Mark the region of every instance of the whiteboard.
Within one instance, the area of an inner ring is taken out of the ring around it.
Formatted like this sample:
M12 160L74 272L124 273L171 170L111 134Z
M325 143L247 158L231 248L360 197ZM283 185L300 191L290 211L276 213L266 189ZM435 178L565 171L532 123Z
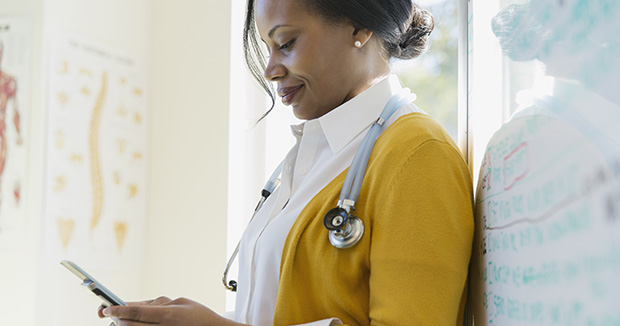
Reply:
M544 66L545 73L529 88L518 91L513 101L518 108L514 116L495 133L486 147L477 186L475 213L476 226L470 275L471 301L475 325L620 325L620 50L620 3L616 0L536 0L504 6L498 14L502 20L491 23L508 61L517 62L535 61ZM519 79L514 74L508 79Z

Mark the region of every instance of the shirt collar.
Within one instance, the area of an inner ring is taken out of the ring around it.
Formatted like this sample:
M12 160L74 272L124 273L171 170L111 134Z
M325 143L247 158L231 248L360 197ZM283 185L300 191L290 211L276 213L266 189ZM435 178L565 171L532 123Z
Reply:
M299 137L305 124L314 124L318 122L325 135L332 152L336 154L376 120L392 95L400 91L402 87L396 75L391 75L384 79L350 100L317 119L310 120L301 125L295 126L291 126L294 134Z

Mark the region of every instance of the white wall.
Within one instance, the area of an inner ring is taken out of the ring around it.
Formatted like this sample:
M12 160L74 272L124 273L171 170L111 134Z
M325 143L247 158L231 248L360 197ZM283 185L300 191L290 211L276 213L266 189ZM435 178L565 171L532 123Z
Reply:
M151 66L151 155L152 159L150 219L147 262L147 296L165 295L170 297L185 296L199 301L218 311L224 310L224 289L221 283L221 273L225 264L227 200L229 63L230 49L230 1L179 0L175 1L152 1Z
M30 133L24 136L24 145L36 150L30 150L28 154L30 159L28 169L28 180L23 186L24 192L24 201L27 205L25 226L29 231L16 252L0 252L0 317L3 323L21 325L34 325L35 317L35 305L38 271L37 257L39 252L39 246L42 241L41 235L42 169L40 163L42 159L43 134L42 129L43 125L42 98L42 84L36 81L41 72L41 57L34 54L42 52L42 32L43 0L23 0L19 1L5 0L0 0L0 15L5 16L27 14L31 19L34 25L33 31L32 54L31 85L24 85L26 90L30 91L33 95L30 99L30 108L21 108L31 119L32 123L24 130Z
M27 208L27 236L22 247L15 252L0 252L0 323L10 325L108 325L110 321L99 321L95 315L97 302L77 289L79 281L71 276L56 263L45 263L43 257L43 194L46 112L44 97L46 74L44 59L48 54L44 45L45 35L60 32L117 49L141 61L148 67L150 123L150 177L147 240L144 259L136 268L88 270L127 301L163 295L172 297L185 296L201 301L217 311L224 311L224 289L220 286L221 269L225 263L228 143L229 43L230 9L229 1L103 0L0 0L0 16L28 14L34 23L30 96L28 110L29 123L25 139L29 157L27 192L23 195Z

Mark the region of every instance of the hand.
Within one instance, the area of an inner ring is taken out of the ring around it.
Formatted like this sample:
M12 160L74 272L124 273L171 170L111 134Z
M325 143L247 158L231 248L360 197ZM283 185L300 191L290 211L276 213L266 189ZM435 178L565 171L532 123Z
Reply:
M99 307L98 313L100 318L110 317L117 326L139 326L155 324L163 326L231 326L240 324L222 317L208 308L194 301L184 298L180 298L172 300L166 297L160 297L154 300L130 303L126 306Z

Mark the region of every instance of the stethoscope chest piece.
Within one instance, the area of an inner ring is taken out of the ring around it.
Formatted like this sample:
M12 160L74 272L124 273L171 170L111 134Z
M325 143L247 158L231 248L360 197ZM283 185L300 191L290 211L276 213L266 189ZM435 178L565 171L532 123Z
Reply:
M335 248L342 249L346 249L351 247L358 243L362 237L364 232L364 226L361 220L353 215L348 215L346 226L344 229L334 230L330 230L328 234L329 241Z
M358 218L350 214L349 215L349 210L354 209L351 205L346 205L347 209L340 207L340 206L330 210L325 216L323 222L324 226L329 230L328 237L330 242L335 248L342 249L346 249L351 247L361 240L364 230L363 222ZM347 204L351 204L353 202L347 202Z

